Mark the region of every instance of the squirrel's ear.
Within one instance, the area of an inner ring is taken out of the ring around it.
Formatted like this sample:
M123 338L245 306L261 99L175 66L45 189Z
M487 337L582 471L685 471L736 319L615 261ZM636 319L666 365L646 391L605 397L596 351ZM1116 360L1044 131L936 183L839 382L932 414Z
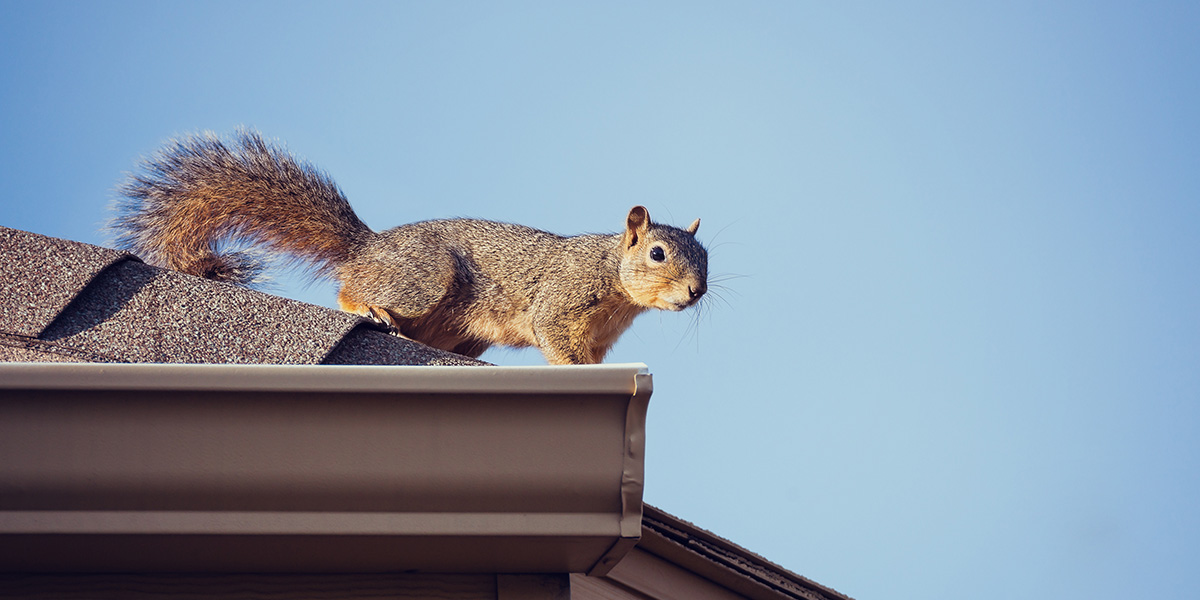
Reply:
M698 218L692 222L686 229L687 232L693 236L695 235L697 231L700 224L700 219Z
M628 214L623 240L626 248L630 248L637 244L640 239L648 230L650 226L650 218L647 209L642 206L634 206Z

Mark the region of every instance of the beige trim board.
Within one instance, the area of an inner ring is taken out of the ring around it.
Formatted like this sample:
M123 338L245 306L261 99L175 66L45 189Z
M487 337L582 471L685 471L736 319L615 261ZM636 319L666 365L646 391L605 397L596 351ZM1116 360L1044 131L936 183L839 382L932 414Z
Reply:
M538 575L444 574L265 575L261 574L228 575L96 574L92 575L0 575L0 597L7 599L51 600L147 600L167 598L247 600L377 600L384 598L398 600L440 598L451 600L570 600L570 584L565 574Z

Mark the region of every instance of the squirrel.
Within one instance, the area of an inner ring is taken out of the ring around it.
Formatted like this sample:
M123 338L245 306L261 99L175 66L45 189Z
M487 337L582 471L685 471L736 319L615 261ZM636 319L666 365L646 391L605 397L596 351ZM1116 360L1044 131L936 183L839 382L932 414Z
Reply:
M636 205L627 212L623 232L565 237L521 225L485 220L458 218L416 222L377 232L363 223L327 173L297 159L253 130L239 130L232 145L210 132L173 140L142 164L142 172L131 174L120 189L111 228L119 245L152 264L220 281L251 286L261 271L263 252L308 264L313 275L336 279L340 309L374 319L392 332L437 348L476 358L492 345L539 348L550 364L598 364L637 315L651 308L679 311L697 304L707 291L707 250L696 238L699 218L683 229L653 222L646 208ZM259 245L259 253L229 250L231 241Z

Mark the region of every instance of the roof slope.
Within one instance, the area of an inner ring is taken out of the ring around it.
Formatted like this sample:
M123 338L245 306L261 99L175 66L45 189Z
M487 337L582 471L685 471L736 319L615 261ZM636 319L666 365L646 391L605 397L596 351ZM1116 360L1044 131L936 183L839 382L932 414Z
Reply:
M774 598L779 597L812 600L847 600L847 596L792 572L730 541L652 506L643 504L643 535L639 548L701 574L715 582L751 598Z
M487 364L380 332L371 321L358 316L147 265L129 253L0 227L0 332L0 361L69 362L463 365Z

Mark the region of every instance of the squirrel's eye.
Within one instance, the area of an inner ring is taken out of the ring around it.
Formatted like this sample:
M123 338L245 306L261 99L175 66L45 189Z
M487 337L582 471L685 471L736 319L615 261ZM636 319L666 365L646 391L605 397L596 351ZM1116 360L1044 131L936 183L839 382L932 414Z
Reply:
M653 261L658 262L663 262L665 259L665 253L662 247L658 246L654 246L650 251L650 257Z

